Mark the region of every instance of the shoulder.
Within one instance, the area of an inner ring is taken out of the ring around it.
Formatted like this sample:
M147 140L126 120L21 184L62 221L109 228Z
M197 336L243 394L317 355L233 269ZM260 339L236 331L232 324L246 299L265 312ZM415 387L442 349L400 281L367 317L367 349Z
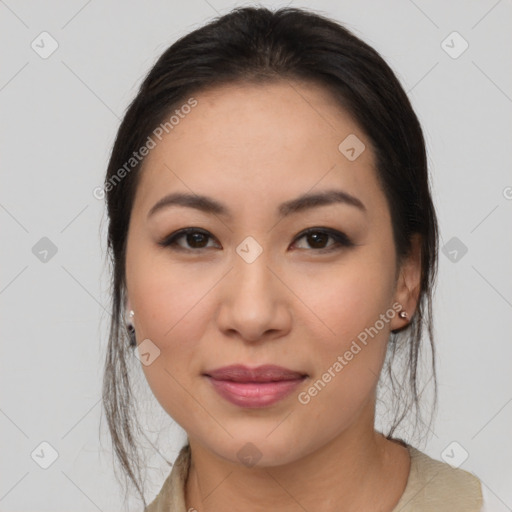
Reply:
M164 482L160 491L154 499L144 510L144 512L184 512L186 508L185 499L185 486L190 464L190 445L186 444L180 451L174 463L170 473Z
M404 493L392 512L426 512L430 511L443 512L480 512L482 508L482 492L480 480L474 475L462 469L453 467L448 464L432 458L412 446L407 445L411 460L410 474Z

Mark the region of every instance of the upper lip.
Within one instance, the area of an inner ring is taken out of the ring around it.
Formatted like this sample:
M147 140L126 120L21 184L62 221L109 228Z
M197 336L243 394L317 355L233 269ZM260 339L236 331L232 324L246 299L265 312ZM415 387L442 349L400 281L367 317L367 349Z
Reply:
M306 374L275 365L264 365L252 368L242 365L231 365L204 372L204 375L208 376L216 380L225 380L239 382L267 382L299 379L307 375Z

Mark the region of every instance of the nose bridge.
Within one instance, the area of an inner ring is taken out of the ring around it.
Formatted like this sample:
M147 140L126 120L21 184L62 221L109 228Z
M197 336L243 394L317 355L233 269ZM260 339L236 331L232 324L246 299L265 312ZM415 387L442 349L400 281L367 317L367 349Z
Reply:
M272 274L268 268L270 257L270 252L266 250L252 237L248 237L236 247L236 254L234 258L233 280L234 294L239 301L247 302L245 301L254 302L253 307L261 307L255 303L263 300L265 304L271 304L273 297Z

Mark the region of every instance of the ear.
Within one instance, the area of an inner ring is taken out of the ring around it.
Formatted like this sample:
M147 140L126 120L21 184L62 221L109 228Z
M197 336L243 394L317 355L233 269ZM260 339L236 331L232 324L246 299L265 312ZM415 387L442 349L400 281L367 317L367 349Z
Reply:
M409 324L418 304L421 280L421 244L422 240L420 234L414 233L411 239L411 247L409 253L405 256L398 272L394 298L394 303L398 302L401 306L400 310L406 311L408 315L407 318L401 318L397 313L391 322L391 330L399 329L404 327Z
M129 313L132 308L130 299L128 298L126 298L125 303L124 315L127 322L129 319Z

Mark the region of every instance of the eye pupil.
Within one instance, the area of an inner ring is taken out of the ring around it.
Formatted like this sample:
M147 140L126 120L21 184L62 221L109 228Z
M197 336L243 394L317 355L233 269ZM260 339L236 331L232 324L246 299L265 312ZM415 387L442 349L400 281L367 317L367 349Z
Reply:
M307 235L308 237L308 243L313 247L319 248L317 247L323 248L329 237L330 236L326 233L317 232L315 233L311 233Z
M191 247L200 248L204 247L204 244L201 244L201 241L207 241L207 238L205 234L197 232L192 232L194 233L188 233L187 236L187 242Z

